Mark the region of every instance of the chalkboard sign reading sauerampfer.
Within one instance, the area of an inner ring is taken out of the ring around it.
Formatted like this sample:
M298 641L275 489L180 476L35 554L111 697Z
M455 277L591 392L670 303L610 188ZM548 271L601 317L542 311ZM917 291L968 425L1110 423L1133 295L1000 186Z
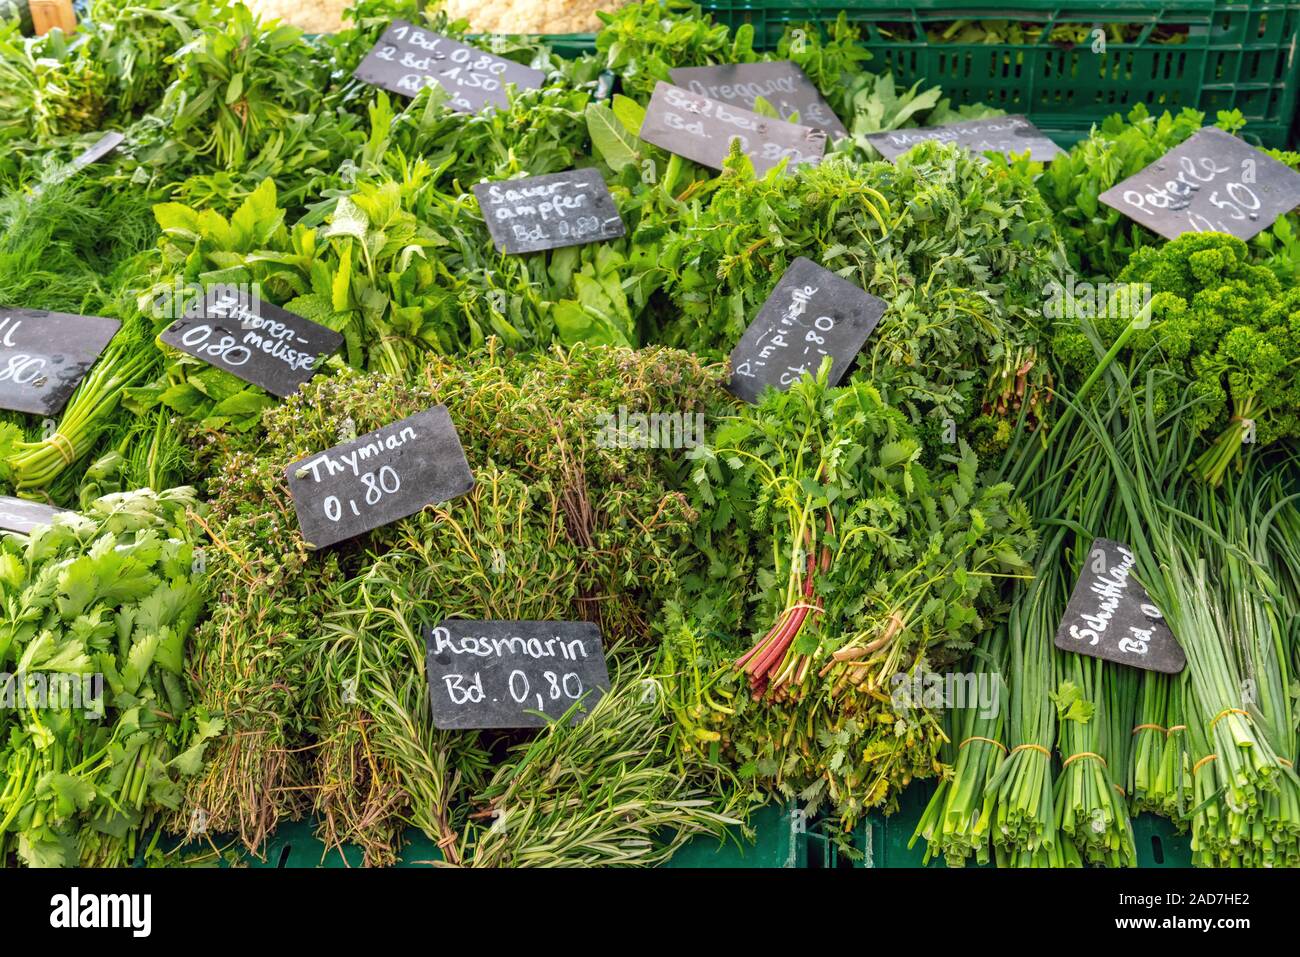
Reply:
M121 326L115 319L0 306L0 409L51 416L62 409L77 386Z
M597 169L588 168L519 179L475 184L473 188L496 249L509 254L521 254L618 238L625 234L625 227L606 184Z
M831 357L830 384L838 384L885 312L885 302L801 256L793 261L730 355L732 377L727 387L733 394L754 404L768 385L784 391L806 373L815 376L824 358Z
M577 703L579 707L572 720L579 721L610 687L599 630L592 623L555 621L476 621L449 619L426 631L426 668L434 726L440 729L539 727L568 713Z
M348 442L296 461L287 468L288 483L303 536L310 547L320 548L342 541L416 513L425 506L458 497L473 488L473 479L460 441L445 406L439 405Z

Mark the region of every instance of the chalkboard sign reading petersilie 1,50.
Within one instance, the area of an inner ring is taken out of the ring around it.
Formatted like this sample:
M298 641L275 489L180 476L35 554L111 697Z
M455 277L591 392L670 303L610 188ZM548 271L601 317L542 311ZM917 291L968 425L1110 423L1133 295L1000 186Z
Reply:
M462 112L475 113L487 106L504 107L508 105L506 86L513 83L519 90L540 88L545 77L543 72L493 55L415 26L405 20L394 20L354 71L357 79L412 98L425 86L438 85L449 94L452 108Z
M288 483L304 540L315 549L342 541L416 513L425 506L458 497L472 489L473 479L460 441L445 406L439 405L348 442L296 461L287 468Z
M115 319L0 306L0 409L51 416L62 409L77 386L121 326Z
M434 726L441 729L541 727L578 707L571 720L575 723L591 710L610 686L599 632L594 623L551 621L476 621L449 619L426 631L426 666Z
M727 388L740 398L756 404L767 385L783 391L806 374L815 375L826 356L831 358L830 382L833 386L842 378L885 312L886 303L804 257L795 258L730 355L732 377Z
M474 184L473 189L497 250L511 254L520 254L617 238L625 234L625 228L608 188L597 169L588 168L560 173L511 180Z

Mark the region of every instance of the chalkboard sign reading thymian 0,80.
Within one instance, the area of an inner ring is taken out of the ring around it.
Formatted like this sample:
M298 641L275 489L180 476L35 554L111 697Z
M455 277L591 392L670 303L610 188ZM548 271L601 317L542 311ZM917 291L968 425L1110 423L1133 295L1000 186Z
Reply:
M322 548L416 513L424 506L456 498L472 489L473 480L460 440L445 406L440 405L364 435L352 441L296 461L287 468L287 479L302 533L309 547Z
M661 81L656 85L639 134L641 139L713 169L721 169L734 140L738 140L743 153L749 157L757 175L762 176L784 159L789 159L789 167L820 162L825 150L827 137L824 131L767 117L743 108L698 95Z
M1273 224L1277 218L1300 205L1300 174L1236 137L1214 127L1204 128L1155 162L1100 195L1101 202L1170 240L1188 232L1225 232L1246 241Z
M443 729L539 727L564 716L577 702L580 710L572 716L574 723L592 708L610 686L599 630L592 623L556 621L477 621L449 619L426 631L426 667L434 726Z
M847 130L806 74L792 60L679 68L669 70L673 84L696 94L753 110L758 98L764 99L787 120L797 113L799 124L822 130L835 139L848 136Z
M768 385L784 390L806 373L815 375L825 357L831 356L830 382L834 386L843 376L885 312L886 303L802 256L792 262L730 355L732 377L727 388L737 396L755 404Z
M320 358L338 349L344 343L342 334L261 300L240 287L212 287L181 319L167 328L159 337L163 342L281 397L287 397L316 374Z
M887 159L892 161L919 143L930 141L956 144L976 153L995 152L1008 156L1029 152L1031 160L1048 163L1063 151L1023 115L1007 115L934 127L894 130L868 136L867 140Z
M1184 653L1145 589L1132 577L1136 560L1125 544L1097 537L1089 550L1086 562L1069 600L1054 642L1057 648L1147 670L1171 674L1180 672L1187 662Z
M511 180L474 184L473 189L497 250L511 254L521 254L618 238L625 234L625 227L606 184L597 169L588 168L565 172Z
M121 326L115 319L0 306L0 409L52 416L61 410L79 383Z
M486 106L503 107L508 105L506 86L512 83L521 90L540 88L546 75L542 72L465 45L402 20L394 20L354 71L354 76L365 82L411 98L426 86L439 86L450 94L452 109L474 114Z

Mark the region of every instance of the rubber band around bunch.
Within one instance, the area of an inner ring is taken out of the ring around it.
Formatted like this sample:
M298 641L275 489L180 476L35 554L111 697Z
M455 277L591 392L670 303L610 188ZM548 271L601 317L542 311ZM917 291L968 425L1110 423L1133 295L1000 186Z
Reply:
M959 743L956 750L961 750L968 744L974 741L984 742L993 745L1001 750L1005 755L1009 753L1005 745L997 740L986 737L976 735L972 735Z

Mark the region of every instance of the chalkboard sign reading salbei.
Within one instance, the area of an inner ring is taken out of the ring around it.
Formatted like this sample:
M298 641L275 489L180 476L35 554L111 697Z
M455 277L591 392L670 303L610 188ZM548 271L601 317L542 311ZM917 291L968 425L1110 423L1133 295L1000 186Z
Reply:
M0 409L51 416L62 409L77 386L121 326L115 319L0 306Z
M1186 664L1185 656L1161 614L1142 585L1134 579L1135 560L1129 548L1120 542L1097 537L1089 550L1088 558L1072 593L1054 642L1057 648L1151 671L1172 674L1180 672Z
M580 707L571 720L575 723L588 713L610 686L599 630L592 623L556 621L476 621L449 619L426 631L426 667L434 727L443 730L538 727L564 716L578 702Z
M1029 153L1031 160L1048 163L1063 151L1023 115L1008 115L998 117L967 121L935 127L894 130L868 136L867 141L879 151L884 158L891 161L902 155L918 143L931 141L945 143L954 143L976 153L995 152L1008 156Z
M496 248L507 254L521 254L618 238L625 234L625 227L606 184L597 169L588 168L560 173L503 181L474 184L473 188Z
M27 535L38 527L50 524L56 515L69 513L66 510L35 502L8 496L0 496L0 531L9 531Z
M159 336L163 342L281 397L292 395L317 372L321 357L333 352L343 344L342 334L263 301L244 288L216 286L210 289L187 312Z
M783 160L789 160L789 167L820 162L826 148L826 132L764 116L746 109L692 93L660 80L656 86L639 133L641 139L713 169L721 169L734 139L739 141L742 152L750 158L757 175L763 175Z
M1276 219L1300 205L1300 174L1236 137L1214 127L1204 128L1144 169L1101 194L1100 201L1169 240L1188 232L1224 232L1246 241L1272 225Z
M756 404L767 385L783 391L807 373L815 376L825 356L831 357L830 381L833 386L842 378L885 312L886 303L802 256L792 262L730 355L732 376L727 389L742 399Z
M508 105L506 86L511 83L521 90L540 88L546 75L542 72L465 45L402 20L394 20L354 71L354 76L365 82L408 97L413 97L426 86L439 86L449 94L451 108L462 112L475 113L488 106L503 107Z
M352 441L296 461L285 470L303 537L312 548L323 548L416 513L425 506L455 498L469 491L474 483L460 440L445 406L439 405L364 435Z
M806 74L792 61L768 62L677 68L670 70L672 83L693 93L729 104L752 110L760 97L774 107L785 120L797 114L797 123L824 131L833 139L849 136L847 130Z

